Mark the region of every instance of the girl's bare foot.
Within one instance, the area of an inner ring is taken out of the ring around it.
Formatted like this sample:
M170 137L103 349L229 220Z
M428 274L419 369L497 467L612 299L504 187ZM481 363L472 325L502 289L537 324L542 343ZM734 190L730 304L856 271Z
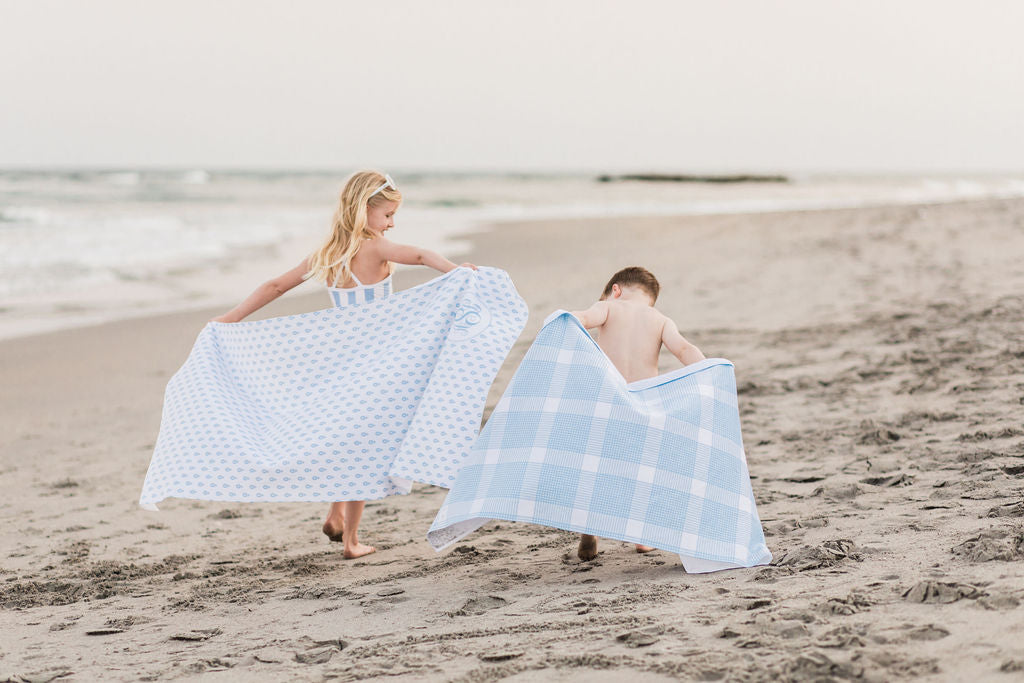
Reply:
M636 544L636 551L639 553L645 553L650 552L656 550L656 548L639 544Z
M357 543L355 544L346 544L343 553L344 559L355 559L375 552L375 547Z
M336 503L332 503L327 517L322 528L323 533L328 537L331 542L343 542L343 532L345 519L344 510L344 503L340 502Z
M343 515L344 527L344 548L343 555L345 559L355 559L375 552L375 548L360 543L358 537L358 528L365 505L365 501L349 501L342 503L332 503L332 512L336 509Z
M343 542L343 523L338 523L336 527L329 518L328 520L324 522L322 529L323 533L328 537L331 542Z
M598 554L597 545L597 539L594 535L581 534L577 555L581 561L589 561L595 558Z

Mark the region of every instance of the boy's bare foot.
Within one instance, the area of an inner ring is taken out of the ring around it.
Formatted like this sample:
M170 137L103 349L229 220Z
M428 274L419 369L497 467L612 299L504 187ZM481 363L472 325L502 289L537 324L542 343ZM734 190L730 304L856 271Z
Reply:
M656 548L639 544L636 544L636 549L637 553L645 553L650 552L656 550Z
M376 548L359 543L352 545L348 545L344 548L343 555L345 559L355 559L375 552Z
M594 535L581 534L577 555L581 561L589 561L595 558L598 554L597 545L597 539Z

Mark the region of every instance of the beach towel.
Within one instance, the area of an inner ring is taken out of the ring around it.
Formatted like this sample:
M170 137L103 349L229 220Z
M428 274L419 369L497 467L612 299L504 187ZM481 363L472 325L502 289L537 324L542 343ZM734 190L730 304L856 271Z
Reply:
M493 519L532 523L655 547L679 554L688 573L767 564L771 560L755 505L741 437L734 369L728 360L710 359L649 379L628 384L575 317L561 310L548 318L491 415L428 532L428 541L440 551Z
M252 322L206 324L186 361L167 385L159 435L139 503L148 507L167 497L227 501L335 501L376 499L409 492L412 480L449 488L477 436L489 386L528 318L528 309L504 270L459 268L429 282L366 304Z

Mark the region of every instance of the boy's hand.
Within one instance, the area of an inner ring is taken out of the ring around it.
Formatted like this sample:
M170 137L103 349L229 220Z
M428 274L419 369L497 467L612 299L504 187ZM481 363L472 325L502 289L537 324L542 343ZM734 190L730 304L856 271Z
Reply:
M471 263L467 262L459 264L459 267L466 267L470 268L475 271L479 269L478 268L477 266Z
M210 319L209 323L210 322L230 323L239 322L228 314L223 314L223 315Z

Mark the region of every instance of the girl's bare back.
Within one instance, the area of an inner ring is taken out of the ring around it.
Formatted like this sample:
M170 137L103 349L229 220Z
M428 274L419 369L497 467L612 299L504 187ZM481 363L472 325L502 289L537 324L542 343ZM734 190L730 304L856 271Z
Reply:
M368 239L363 241L362 245L352 258L349 267L355 278L349 276L346 281L337 285L342 288L350 288L356 286L357 282L365 285L369 285L381 282L391 274L391 267L389 261L381 255L379 247L380 239ZM333 271L329 277L333 280L338 274Z

